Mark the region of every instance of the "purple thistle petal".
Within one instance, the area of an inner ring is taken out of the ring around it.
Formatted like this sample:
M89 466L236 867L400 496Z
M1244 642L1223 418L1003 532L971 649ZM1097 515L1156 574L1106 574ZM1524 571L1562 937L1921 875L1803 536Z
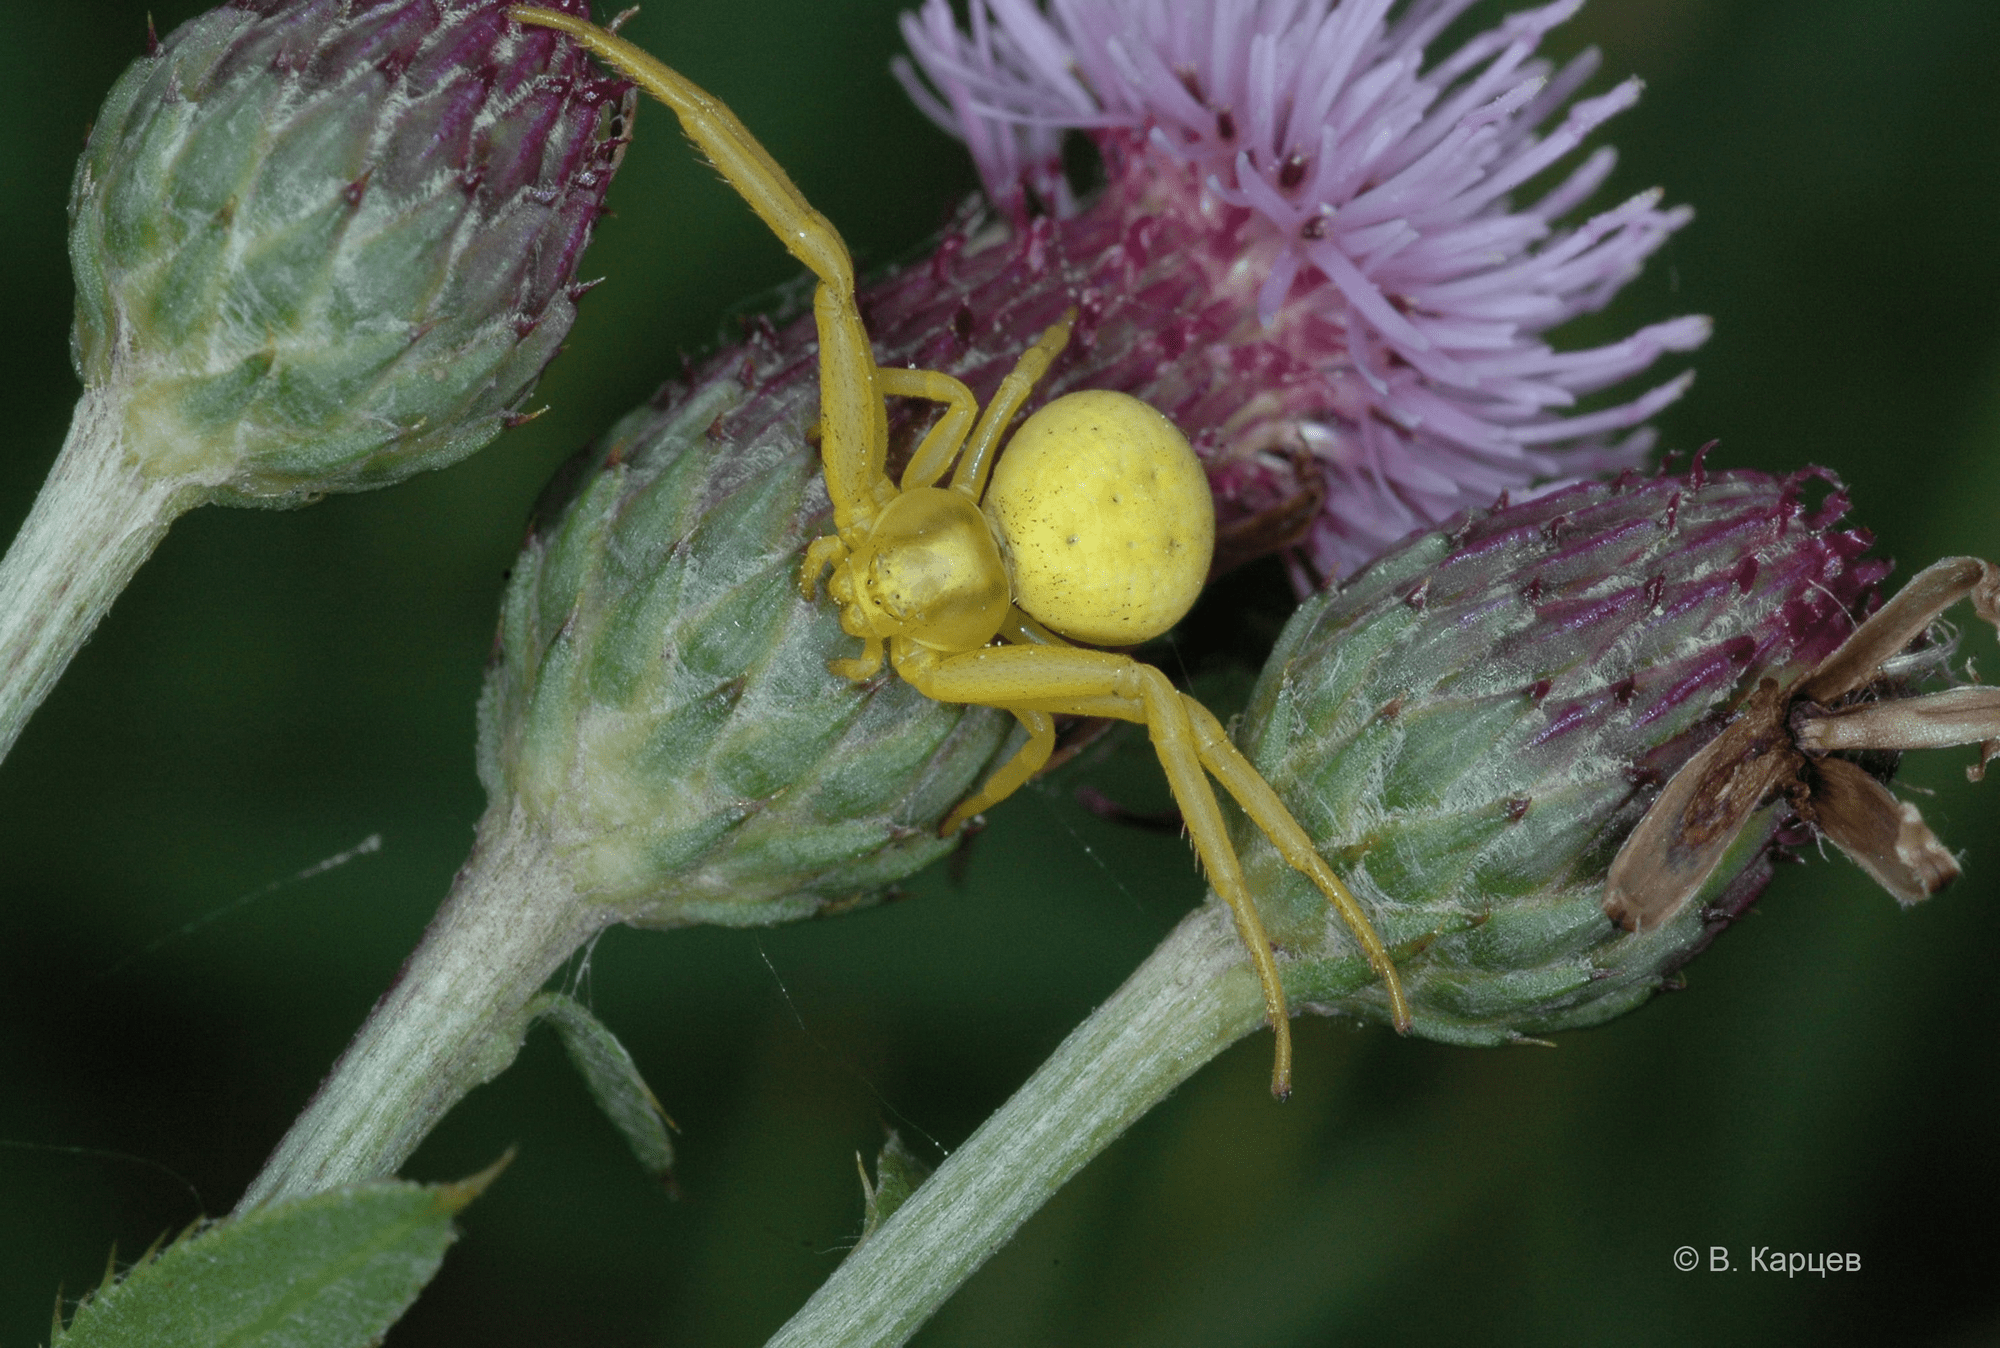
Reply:
M1393 19L1394 0L1046 0L972 0L967 32L956 27L948 0L928 0L902 24L915 63L897 62L897 74L927 115L968 143L992 200L1021 227L1041 208L1065 219L1078 213L1060 164L1062 132L1087 128L1105 149L1110 171L1125 175L1090 211L1177 211L1229 237L1236 254L1226 292L1212 266L1209 300L1252 310L1265 338L1218 314L1222 343L1270 340L1290 347L1327 395L1314 407L1287 393L1298 435L1325 467L1327 503L1306 548L1321 574L1340 574L1369 559L1375 546L1507 490L1632 464L1651 443L1646 434L1606 441L1653 416L1688 387L1683 375L1616 405L1576 411L1577 397L1611 386L1708 336L1705 318L1675 318L1598 348L1558 352L1543 335L1573 317L1601 308L1691 214L1648 192L1571 225L1558 224L1605 182L1616 155L1600 147L1521 208L1510 195L1552 173L1641 92L1636 78L1582 101L1570 101L1599 65L1593 50L1557 69L1535 53L1543 37L1578 11L1582 0L1559 0L1514 15L1425 67L1424 50L1471 0L1413 0Z

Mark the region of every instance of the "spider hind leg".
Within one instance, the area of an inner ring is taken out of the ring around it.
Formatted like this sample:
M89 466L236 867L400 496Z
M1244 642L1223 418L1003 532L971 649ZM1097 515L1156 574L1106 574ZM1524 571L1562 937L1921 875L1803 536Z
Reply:
M1200 736L1178 692L1162 672L1118 654L1065 646L1011 645L946 656L924 653L898 663L901 674L921 691L938 700L1003 707L1019 716L1025 711L1111 716L1145 724L1212 887L1229 907L1259 983L1276 1040L1271 1091L1281 1100L1289 1095L1291 1072L1289 1011L1274 953L1228 837L1220 807L1200 760Z

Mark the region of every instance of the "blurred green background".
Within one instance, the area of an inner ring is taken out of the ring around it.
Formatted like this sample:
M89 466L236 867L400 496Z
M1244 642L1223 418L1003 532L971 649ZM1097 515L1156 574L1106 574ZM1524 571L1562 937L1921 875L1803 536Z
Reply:
M2000 1342L1996 1279L1999 784L1967 788L1960 753L1908 766L1938 833L1971 854L1960 886L1906 914L1837 858L1787 869L1754 913L1689 970L1689 990L1550 1050L1463 1051L1318 1021L1299 1023L1298 1094L1281 1109L1264 1093L1269 1037L1255 1037L1200 1074L1064 1192L923 1333L920 1344ZM472 772L473 708L501 584L530 502L556 464L716 339L725 311L792 274L786 257L650 106L584 271L607 276L540 394L550 414L454 470L288 514L202 510L176 526L0 769L0 1344L39 1342L58 1285L73 1295L167 1229L228 1209L414 943L467 849L482 800ZM408 1168L418 1178L459 1177L518 1144L519 1161L464 1218L465 1237L392 1344L757 1344L813 1290L860 1229L854 1161L892 1126L932 1158L961 1141L1199 897L1184 844L1103 823L1073 803L1082 781L1144 806L1165 796L1144 750L1121 744L1005 807L957 871L922 875L903 904L773 932L610 933L572 973L682 1125L679 1202L646 1183L547 1037L449 1118ZM1608 133L1624 160L1602 202L1658 182L1699 215L1581 341L1683 311L1716 317L1693 392L1661 421L1669 447L1720 437L1719 465L1834 467L1903 575L1945 553L2000 554L1992 470L2000 442L2000 9L1987 0L1594 0L1555 46L1606 48L1601 86L1636 70L1648 92ZM899 0L650 6L625 31L730 101L869 264L916 246L974 181L963 152L917 117L887 73ZM12 532L53 456L72 402L62 204L97 99L145 41L143 0L5 1L0 296L11 338L0 532ZM1858 1253L1860 1273L1787 1279L1745 1271L1752 1247ZM1738 1273L1676 1272L1679 1246L1728 1246ZM377 834L381 850L302 882L286 878ZM201 5L151 0L162 33ZM1966 648L2000 671L1982 629Z

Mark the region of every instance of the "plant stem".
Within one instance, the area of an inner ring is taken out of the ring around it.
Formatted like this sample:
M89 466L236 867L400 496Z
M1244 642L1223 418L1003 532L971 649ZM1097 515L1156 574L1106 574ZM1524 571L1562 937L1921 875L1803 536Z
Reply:
M900 1345L1048 1199L1133 1122L1209 1060L1263 1023L1265 1006L1226 908L1211 902L1189 915L1112 997L1070 1035L1034 1076L924 1183L873 1236L858 1247L773 1340L767 1348Z
M560 964L606 923L578 897L538 830L501 801L483 819L474 851L416 950L238 1205L238 1213L272 1199L292 1198L395 1173L449 1108L511 1064L527 1026L526 1005Z
M0 760L4 758L22 729L134 573L155 548L173 520L200 499L186 482L149 477L125 451L124 398L116 387L92 387L79 399L65 443L29 514L0 565Z

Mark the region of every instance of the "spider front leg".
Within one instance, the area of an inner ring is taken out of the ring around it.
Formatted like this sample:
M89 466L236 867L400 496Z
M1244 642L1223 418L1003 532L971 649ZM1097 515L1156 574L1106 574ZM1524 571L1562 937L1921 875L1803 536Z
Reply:
M1206 711L1174 689L1163 672L1120 655L1068 646L1012 645L944 655L910 644L895 652L899 672L923 693L941 701L998 706L1027 721L1033 713L1104 715L1146 724L1192 841L1218 896L1228 905L1259 980L1276 1041L1272 1091L1279 1099L1289 1095L1291 1059L1288 1005L1272 948L1248 888L1205 769L1215 772L1291 862L1318 882L1323 874L1347 899L1339 908L1386 985L1398 1029L1407 1028L1409 1013L1395 968L1365 916L1306 841L1307 866L1292 845L1306 836L1261 778L1232 748L1224 752L1213 743L1221 728ZM1025 749L977 797L986 800L1026 753Z
M834 226L808 203L783 169L722 102L623 38L567 13L516 5L506 12L517 22L560 30L673 110L686 133L792 254L820 279L813 304L820 343L821 448L827 489L833 505L836 531L851 544L866 531L877 510L897 493L885 474L888 426L870 341L855 302L853 262Z

